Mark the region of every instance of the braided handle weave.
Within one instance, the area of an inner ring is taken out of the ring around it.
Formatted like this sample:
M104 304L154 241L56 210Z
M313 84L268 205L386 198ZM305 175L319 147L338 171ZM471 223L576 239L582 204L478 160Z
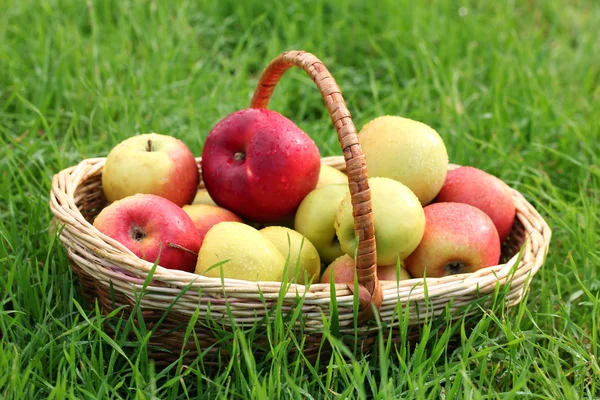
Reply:
M354 224L355 232L358 237L358 249L356 263L358 283L358 296L360 304L359 322L366 322L374 317L374 311L380 307L383 297L381 288L377 276L377 262L370 188L369 188L366 162L359 143L357 133L350 114L336 81L321 61L312 54L302 51L290 51L282 54L276 58L266 67L259 81L250 105L253 108L267 108L269 101L278 82L284 73L292 66L296 66L304 70L314 81L322 96L338 135L338 139L344 154L353 209ZM354 290L354 283L347 283L349 289Z

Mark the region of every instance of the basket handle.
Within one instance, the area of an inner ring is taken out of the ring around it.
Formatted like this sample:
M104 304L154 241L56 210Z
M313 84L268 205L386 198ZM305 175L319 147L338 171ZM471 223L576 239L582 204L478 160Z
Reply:
M290 51L282 54L271 61L262 74L250 104L250 108L267 108L270 99L276 85L284 73L292 66L296 66L302 69L310 76L317 86L322 96L338 135L338 139L344 154L353 209L354 224L355 232L359 239L356 266L358 282L358 296L360 303L360 312L358 318L359 322L366 322L374 317L374 309L378 310L383 299L383 295L377 276L377 262L370 188L369 188L366 162L359 143L357 133L350 114L340 90L333 77L321 61L312 54L302 51ZM349 289L354 292L354 283L347 283Z

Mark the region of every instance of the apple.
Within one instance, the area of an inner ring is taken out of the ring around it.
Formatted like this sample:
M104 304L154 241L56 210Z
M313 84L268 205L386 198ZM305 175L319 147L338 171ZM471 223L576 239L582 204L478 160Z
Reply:
M348 176L341 171L335 168L328 165L321 165L317 187L318 188L332 184L348 184Z
M158 195L171 201L181 207L192 202L197 191L199 183L199 171L194 157L190 150L182 141L170 136L152 133L131 137L121 142L110 151L106 159L102 175L102 184L107 200L111 202L139 193Z
M327 266L322 275L320 282L326 284L330 283L331 278L331 274L333 274L333 280L335 284L353 282L355 274L355 263L353 258L346 254L344 254L333 261Z
M196 274L217 278L221 277L253 281L281 281L282 279L286 260L275 245L266 237L253 227L239 222L225 221L215 225L207 232L200 250L195 271Z
M228 210L221 207L205 204L196 204L192 205L187 205L182 208L190 217L201 236L201 241L203 240L206 234L211 227L219 222L228 221L242 222L240 217Z
M354 277L355 263L353 258L346 254L339 257L326 267L321 278L321 283L330 283L330 276L333 272L334 282L337 283L346 283L354 281ZM411 279L411 277L403 266L397 269L396 265L377 266L377 276L380 281L394 281Z
M490 266L497 265L499 261L501 248L498 233L491 219L482 211L472 206L461 203L434 203L424 207L426 222L425 232L418 247L404 262L407 271L415 278L428 277L440 277L448 275L472 272Z
M287 269L289 282L294 282L300 284L307 284L316 280L317 281L320 274L321 264L319 255L313 244L301 234L289 228L280 226L269 226L259 231L272 242L278 249L286 260L289 260Z
M334 224L338 209L342 200L349 191L347 184L333 184L313 190L305 197L296 211L294 226L295 230L305 236L316 248L322 260L326 263L331 262L340 256L344 254L341 249L339 241L336 235Z
M448 170L448 156L446 148L442 139L436 131L424 123L397 116L383 116L375 119L366 124L358 135L362 150L367 162L369 177L386 177L399 181L408 187L419 199L423 206L431 202L435 197L443 185Z
M157 261L160 266L170 269L177 269L189 272L194 271L201 242L200 235L189 216L178 206L173 202L162 197L150 194L136 194L111 203L100 212L93 222L93 226L101 232L121 243L140 258L153 263Z
M483 211L490 217L498 231L500 241L503 242L508 236L511 230L515 219L516 209L509 187L498 178L480 169L468 166L464 166L448 171L446 179L442 188L436 197L435 202L453 202L469 204Z
M388 178L378 177L368 179L368 183L371 190L371 197L378 265L396 264L398 259L403 260L415 249L421 240L425 227L425 218L423 208L415 194L408 188L400 182ZM353 214L350 194L348 193L341 202L335 220L335 228L337 236L340 242L342 251L346 254L354 256L356 246Z
M213 201L208 192L206 189L201 189L197 191L197 192L192 203L192 205L200 204L204 204L216 206L217 204Z
M265 109L245 109L231 114L219 122L211 131L206 140L202 155L202 167L204 183L211 197L217 204L230 210L244 218L258 222L273 222L292 215L304 197L316 187L319 178L320 164L319 150L312 139L291 121L277 112Z
M380 281L393 281L406 280L411 279L411 277L407 270L402 266L398 267L394 264L390 265L380 266L377 267L377 276Z

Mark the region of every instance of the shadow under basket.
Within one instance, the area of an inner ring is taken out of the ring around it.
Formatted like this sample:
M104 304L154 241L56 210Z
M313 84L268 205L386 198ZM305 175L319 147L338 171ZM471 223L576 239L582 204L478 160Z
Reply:
M513 231L503 244L501 264L470 273L439 278L414 279L397 282L377 281L374 232L366 164L351 117L336 82L322 63L310 53L291 50L274 59L263 72L251 103L253 108L266 108L277 83L287 69L295 65L307 72L319 89L338 135L344 156L322 158L322 163L346 172L352 200L356 231L359 238L357 258L357 285L323 284L302 285L210 278L186 272L166 269L140 259L121 244L101 233L92 226L93 219L107 203L100 183L105 158L87 159L54 175L50 197L50 205L71 265L90 304L98 302L105 315L120 307L124 316L143 317L145 328L153 331L148 343L148 352L158 365L168 365L183 356L184 363L191 364L201 356L204 363L217 363L228 354L223 340L231 340L224 332L232 332L232 323L239 329L249 329L256 355L270 348L266 325L280 313L298 340L294 351L301 351L311 361L324 353L323 331L331 332L365 352L373 351L379 333L397 330L404 324L417 328L425 321L444 314L460 320L468 313L480 312L481 307L469 307L478 302L484 308L499 290L508 307L519 304L532 279L544 262L552 234L545 221L517 190L510 188L517 210ZM407 340L399 335L392 335L394 341ZM418 329L413 329L414 339L418 341ZM105 325L108 332L112 329L110 322ZM197 158L198 166L201 171L201 159ZM193 330L187 328L193 320Z

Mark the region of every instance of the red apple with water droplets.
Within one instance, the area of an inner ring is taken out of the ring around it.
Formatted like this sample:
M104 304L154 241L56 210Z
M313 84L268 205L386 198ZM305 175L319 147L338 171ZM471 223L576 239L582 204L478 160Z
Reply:
M320 157L318 149L313 140L288 119L277 112L265 109L245 109L233 113L222 120L211 130L204 145L202 156L202 169L204 183L212 199L219 205L246 219L257 222L273 222L292 215L304 197L317 186L320 168Z
M424 235L417 248L404 261L404 266L413 278L434 277L473 272L486 267L497 265L499 261L501 248L498 233L491 219L482 211L470 205L461 203L433 203L424 208L426 222Z
M165 268L194 272L201 242L200 234L189 216L178 205L160 196L149 194L137 194L114 202L102 210L93 223L94 227L106 235L118 241L140 258L153 263L158 259L158 264Z
M501 243L508 237L514 223L516 212L515 205L509 187L498 178L484 171L474 167L464 166L448 171L445 181L434 202L453 202L469 204L485 212L491 219L494 223L498 232Z

